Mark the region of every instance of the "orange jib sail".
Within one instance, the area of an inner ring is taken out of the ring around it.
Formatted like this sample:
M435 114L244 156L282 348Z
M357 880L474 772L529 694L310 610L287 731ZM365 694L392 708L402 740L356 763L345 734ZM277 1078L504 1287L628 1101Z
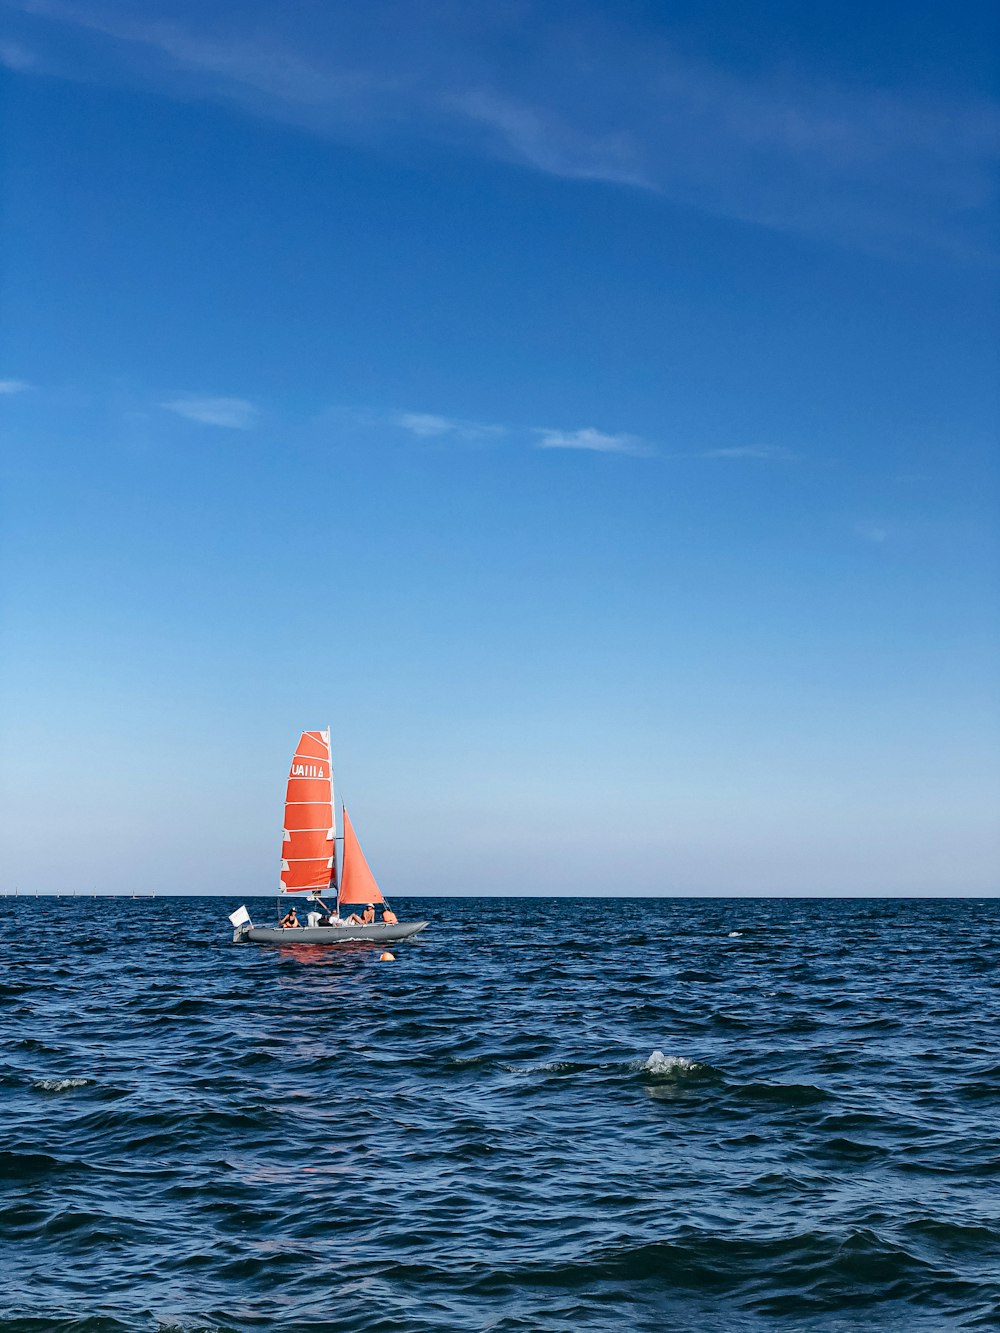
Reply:
M344 848L339 897L340 904L377 904L385 901L383 896L364 856L345 807L344 812Z
M284 893L328 891L335 878L335 831L333 809L333 790L329 731L310 731L302 734L292 761L287 782L281 870L281 888Z

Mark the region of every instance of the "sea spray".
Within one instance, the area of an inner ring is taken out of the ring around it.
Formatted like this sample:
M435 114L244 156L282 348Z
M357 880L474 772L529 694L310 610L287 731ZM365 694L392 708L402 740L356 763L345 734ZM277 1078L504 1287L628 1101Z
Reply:
M665 1054L662 1050L656 1049L643 1061L639 1062L638 1067L649 1079L672 1080L701 1077L718 1077L718 1073L710 1066L685 1057Z

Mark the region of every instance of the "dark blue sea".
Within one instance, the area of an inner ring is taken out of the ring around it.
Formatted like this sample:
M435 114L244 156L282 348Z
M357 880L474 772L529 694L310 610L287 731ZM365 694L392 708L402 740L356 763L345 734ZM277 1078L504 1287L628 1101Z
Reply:
M215 898L101 899L1 899L0 1329L13 1333L179 1330L762 1330L916 1330L1000 1327L1000 905L997 901L661 900L396 900L401 919L428 918L432 926L385 964L371 948L233 946L226 915L239 901ZM273 915L271 900L249 902L256 919Z

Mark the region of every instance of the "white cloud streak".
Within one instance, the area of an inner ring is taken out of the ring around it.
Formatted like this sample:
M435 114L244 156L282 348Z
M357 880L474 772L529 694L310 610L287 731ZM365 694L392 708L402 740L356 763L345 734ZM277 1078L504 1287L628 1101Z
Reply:
M448 419L437 415L422 413L400 413L392 419L394 424L420 437L433 437L448 434L454 429L454 423Z
M420 438L447 438L469 442L483 442L500 437L507 433L505 427L422 412L399 412L388 417L390 423Z
M657 189L657 183L642 165L643 152L630 133L622 129L595 134L580 128L568 116L502 96L488 89L480 88L448 99L445 105L472 124L482 127L496 156L514 158L539 171L556 176L626 185L649 190Z
M708 459L735 460L781 461L795 461L799 456L792 451L780 446L765 446L744 446L722 447L701 451L696 457Z
M368 413L352 413L357 423L371 427L387 424L405 431L418 439L453 444L489 444L503 441L550 450L572 450L648 457L656 452L653 446L638 436L627 433L606 433L591 427L572 430L512 425L491 424L426 412L401 411L383 415Z
M23 381L15 379L4 379L0 381L0 395L15 395L27 391L31 386L27 383Z
M630 24L628 16L581 3L570 18L532 0L486 8L446 4L424 7L386 0L308 9L305 25L297 6L219 10L162 0L154 7L102 0L7 0L35 20L74 25L105 44L120 78L182 97L206 96L345 140L428 140L529 167L547 175L650 190L679 205L773 229L799 232L889 254L934 250L969 260L996 260L993 217L1000 110L996 99L912 89L851 86L788 62L751 73L683 54L665 31ZM32 67L51 72L41 58Z
M257 409L250 401L240 398L182 395L177 398L159 403L161 408L201 424L240 430L250 429L255 423L258 414Z
M654 452L653 447L638 437L625 433L610 434L589 427L570 431L547 428L536 428L535 433L538 437L535 447L542 449L580 450L593 452L647 456Z

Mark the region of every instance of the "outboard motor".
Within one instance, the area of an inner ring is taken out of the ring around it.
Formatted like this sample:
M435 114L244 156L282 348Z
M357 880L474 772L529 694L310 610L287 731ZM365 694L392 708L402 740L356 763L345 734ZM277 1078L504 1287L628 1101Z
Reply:
M243 942L252 927L252 921L245 906L241 906L228 917L234 927L233 942L238 943Z

